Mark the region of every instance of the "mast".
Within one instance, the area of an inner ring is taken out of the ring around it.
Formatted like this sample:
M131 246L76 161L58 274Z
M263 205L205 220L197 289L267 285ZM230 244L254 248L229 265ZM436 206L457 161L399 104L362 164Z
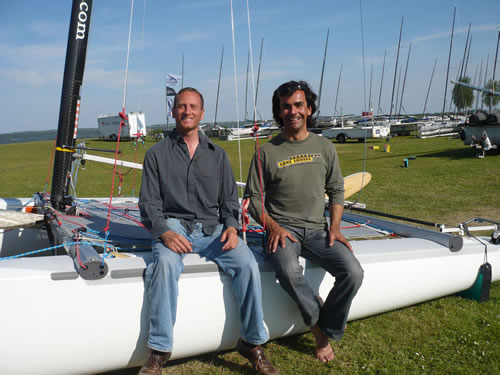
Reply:
M245 120L245 122L248 118L247 102L248 90L248 78L249 72L250 54L250 50L248 53L247 63L246 78L245 98Z
M485 69L484 82L484 87L486 87L487 83L487 76L489 60L489 54L488 52L486 63ZM483 110L484 101L484 97L483 95L483 100L481 100L481 110ZM499 34L500 36L500 33Z
M217 119L218 105L220 88L221 76L223 61L224 50L224 46L223 45L222 49L220 65L219 74L217 91L216 100L215 113L214 118L213 127L214 129L217 123Z
M184 80L184 51L182 54L182 58L181 75L181 89L184 88L184 82L183 84Z
M369 107L368 109L371 113L372 109L372 104L371 99L372 87L373 69L373 63L372 61L371 68L370 80L369 93L369 98L368 105Z
M381 109L380 104L382 92L383 83L385 66L386 54L386 49L384 49L384 56L382 72L381 77L381 81L380 86L377 112L378 115L379 111L382 112Z
M167 132L169 129L169 100L168 98L169 94L168 90L168 86L165 86L166 92L166 124Z
M457 80L463 78L464 76L464 70L467 53L468 44L469 44L470 31L471 27L471 23L469 23L469 25L468 32L464 49L464 53L463 57L460 71L459 76Z
M469 41L471 37L470 33L471 25L471 21L469 24L468 32L464 49L464 55L461 61L459 71L457 72L457 76L456 81L463 81L461 80L465 78L467 68L466 59L468 59L468 53ZM453 101L453 97L451 97L450 100L449 110L451 110L451 106ZM454 112L456 116L456 110L457 108L455 104L455 106ZM461 91L458 91L458 95L461 96Z
M467 54L466 63L465 61L464 76L468 75L467 74L467 71L469 59L470 52L471 48L472 36L471 34L469 41L469 44Z
M426 117L425 116L426 108L429 95L434 74L437 61L437 57L435 60L435 61L431 75L431 78L429 84L423 110L422 118Z
M478 77L479 63L476 67L476 69L474 77L473 85L475 86L479 86L480 77L479 79ZM479 94L479 92L475 93L477 92L473 91L473 95L475 94ZM473 99L472 103L473 105L474 101L474 96ZM479 78L481 73L482 72L479 72ZM471 106L471 113L472 111L472 105ZM479 95L476 95L476 99L478 96ZM477 104L476 105L476 110L477 108ZM481 68L482 70L482 65ZM477 101L475 102L477 103ZM482 64L482 61L481 62Z
M343 65L343 63L342 62L339 74L338 82L337 86L335 102L334 111L334 116L335 116L337 112L336 110L337 106L337 102L339 89L341 78L342 71Z
M442 118L442 122L444 122L444 116L446 101L447 88L448 84L449 74L449 68L450 64L452 47L454 31L455 20L456 12L456 7L455 5L453 19L451 36L450 43L449 54L447 71L445 85L444 99L443 103Z
M482 75L483 63L483 59L481 59L479 74L478 79L478 85L482 84L481 83ZM476 97L476 102L475 109L477 112L479 104L479 99L481 95L481 93L482 92L478 91Z
M319 117L320 113L320 109L321 97L323 81L325 64L326 60L328 43L329 35L329 29L328 27L324 54L323 60L322 69L320 80L320 84L318 96L318 102L317 113L317 117Z
M391 100L390 113L389 118L389 122L391 119L392 115L393 103L394 97L394 93L396 81L398 64L401 39L403 24L404 17L402 17L402 21L401 22L399 40L398 45L396 62L394 76L393 82L393 86Z
M398 117L400 116L402 107L404 91L405 89L405 85L406 81L407 73L409 62L410 55L412 44L410 43L407 60L403 82L402 90L401 94L399 110Z
M254 125L256 122L257 104L258 92L260 79L261 63L262 59L263 45L264 39L262 36L261 43L260 53L258 70L256 86L255 99L254 104L255 102L255 108L253 121Z
M498 53L500 38L500 28L498 28L498 33L496 50L494 64L493 70L492 85L492 92L495 92L495 79L496 67L497 63ZM490 113L491 111L492 99L491 101L490 99Z
M401 67L399 70L398 78L397 93L396 91L395 110L396 108L395 115L396 115L399 99L400 88L401 80ZM398 118L399 120L399 115Z
M80 102L80 90L83 79L91 16L92 0L73 0L68 38L66 58L62 90L56 142L56 147L51 192L51 203L56 210L65 210L65 196L68 190L68 181L67 174L71 164L73 151L66 147L75 145L76 138L75 129L78 125L78 118Z

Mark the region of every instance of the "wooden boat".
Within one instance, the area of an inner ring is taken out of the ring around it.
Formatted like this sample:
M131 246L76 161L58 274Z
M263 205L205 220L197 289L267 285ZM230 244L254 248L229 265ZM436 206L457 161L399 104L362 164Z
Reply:
M56 235L56 241L66 241L66 252L57 255L44 252L36 256L6 259L24 251L50 247L46 230L38 228L15 229L0 235L0 298L2 305L0 324L0 374L24 374L32 372L35 363L38 374L88 374L141 365L147 356L146 342L149 325L143 274L152 259L151 251L143 251L150 234L135 222L138 216L137 201L120 198L113 202L113 219L108 245L112 247L132 247L131 251L123 250L115 255L106 252L105 267L100 268L103 252L99 251L96 268L90 273L80 267L72 254L71 238ZM474 284L485 256L485 246L476 240L346 212L343 232L346 236L365 240L350 240L365 272L365 279L352 305L348 320L358 319L463 291ZM186 257L185 268L179 282L178 317L175 330L173 359L233 348L238 338L240 322L228 277L213 263L193 254ZM248 234L248 241L260 265L265 319L271 339L308 331L296 306L279 285L262 249L260 235ZM105 222L107 201L102 199L80 201L82 216L59 216L64 231L73 233L82 226L95 230L93 236L81 240L99 243L103 237L99 232ZM326 297L335 280L311 262L302 260L305 275L321 296ZM500 244L493 244L486 238L482 238L488 248L488 261L492 266L492 280L500 280ZM1 200L1 208L12 207L28 200ZM369 240L387 232L400 234L399 238Z

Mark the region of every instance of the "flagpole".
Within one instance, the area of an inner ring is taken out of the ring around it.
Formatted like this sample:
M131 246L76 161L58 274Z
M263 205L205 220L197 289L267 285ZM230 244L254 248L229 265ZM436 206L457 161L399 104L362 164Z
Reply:
M165 86L166 90L166 129L168 133L169 127L169 112L168 95L168 87L167 85Z

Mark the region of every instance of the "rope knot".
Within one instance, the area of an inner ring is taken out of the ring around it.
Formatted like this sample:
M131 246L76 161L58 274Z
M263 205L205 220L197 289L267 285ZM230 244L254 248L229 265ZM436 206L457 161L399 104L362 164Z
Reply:
M119 116L124 120L128 120L128 116L126 114L124 109L122 112L119 112Z
M257 132L259 131L259 127L256 121L252 129L252 136L256 136Z

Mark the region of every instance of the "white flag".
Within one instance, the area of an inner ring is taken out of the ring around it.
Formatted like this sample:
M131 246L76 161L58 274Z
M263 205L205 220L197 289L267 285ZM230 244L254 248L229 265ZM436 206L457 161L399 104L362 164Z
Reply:
M166 81L167 85L171 85L174 86L178 84L181 81L182 77L183 76L178 75L174 75L167 73L167 76Z

